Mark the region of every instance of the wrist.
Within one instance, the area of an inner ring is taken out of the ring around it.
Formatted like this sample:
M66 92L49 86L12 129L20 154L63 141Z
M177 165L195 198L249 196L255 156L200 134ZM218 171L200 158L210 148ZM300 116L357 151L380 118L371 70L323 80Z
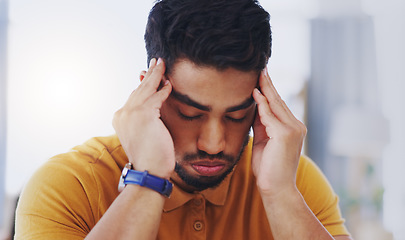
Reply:
M139 163L137 164L131 163L133 167L132 168L132 169L143 172L146 171L150 174L163 179L170 179L171 175L172 175L173 169L171 170L168 169L164 166L151 165L139 164Z
M293 185L285 185L281 187L273 188L265 188L265 189L258 187L261 197L264 199L270 200L273 203L282 202L289 198L296 196L302 197L301 196L301 194L297 188L295 184Z
M119 191L122 191L124 187L128 184L132 184L148 188L157 192L161 194L166 197L169 197L172 191L172 183L167 179L156 176L151 174L147 171L140 171L134 170L131 163L127 163L122 172L119 183L118 187Z

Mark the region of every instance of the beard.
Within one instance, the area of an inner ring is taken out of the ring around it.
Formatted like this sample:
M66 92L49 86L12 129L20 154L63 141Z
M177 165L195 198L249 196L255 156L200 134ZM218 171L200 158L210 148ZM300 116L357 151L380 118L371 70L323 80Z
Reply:
M185 154L183 157L183 162L199 159L219 159L224 160L231 163L230 167L223 173L217 176L194 176L190 175L184 167L177 162L175 166L175 171L182 180L188 185L194 187L197 191L201 191L210 188L214 188L221 184L227 176L232 172L239 161L249 141L249 132L245 138L242 146L237 156L228 155L221 152L217 154L212 155L200 150L196 153L192 154Z

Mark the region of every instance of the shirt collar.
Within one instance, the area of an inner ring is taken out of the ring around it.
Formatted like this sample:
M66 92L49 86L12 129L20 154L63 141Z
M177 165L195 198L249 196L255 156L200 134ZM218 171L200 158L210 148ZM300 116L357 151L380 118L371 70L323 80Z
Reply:
M184 191L176 185L174 184L172 193L170 197L166 201L164 207L164 212L169 212L178 208L185 204L189 201L194 198L198 195L202 195L208 201L215 205L222 206L224 205L228 194L230 183L231 178L234 172L231 172L217 188L211 188L207 189L200 192L190 193Z

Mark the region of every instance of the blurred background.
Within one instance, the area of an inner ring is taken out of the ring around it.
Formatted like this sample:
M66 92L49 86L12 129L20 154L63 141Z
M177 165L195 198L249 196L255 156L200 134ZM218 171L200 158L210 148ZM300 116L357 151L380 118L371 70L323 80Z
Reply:
M268 66L270 74L279 92L296 115L307 124L309 130L304 150L322 169L340 197L340 204L348 227L355 240L405 240L405 164L403 150L405 146L405 32L405 0L340 0L261 0L262 6L270 12L273 35L273 54ZM153 4L152 0L135 1L131 0L110 1L102 0L0 0L0 233L0 239L7 239L12 229L15 203L19 193L33 172L49 158L93 137L114 134L111 124L113 113L124 104L128 96L138 84L140 71L147 68L143 37L148 12Z

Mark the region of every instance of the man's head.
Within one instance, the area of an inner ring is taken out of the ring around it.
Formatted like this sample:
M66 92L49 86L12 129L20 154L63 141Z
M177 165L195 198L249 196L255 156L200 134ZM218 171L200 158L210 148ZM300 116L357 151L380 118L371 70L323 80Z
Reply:
M149 62L151 58L161 58L165 60L167 72L171 72L173 64L179 59L187 59L199 66L209 66L222 70L228 68L233 68L243 71L261 71L265 66L271 54L271 32L269 22L269 15L255 0L161 0L152 9L149 16L145 34L146 48Z
M251 93L257 85L258 74L256 71L244 72L231 68L220 71L213 67L201 67L196 65L188 60L181 60L174 63L172 73L167 76L173 87L171 94L161 107L161 118L171 135L174 143L176 162L176 175L172 176L172 180L186 191L201 190L217 186L235 167L247 143L250 128L254 120L256 107Z
M145 35L148 63L151 58L162 58L166 65L165 77L172 83L173 91L161 108L161 118L170 132L174 142L176 159L176 174L173 179L179 186L188 191L201 190L218 185L233 169L240 157L246 145L255 114L255 104L251 94L257 83L260 71L265 67L271 54L271 34L269 22L269 14L254 0L162 0L155 5L150 13Z

